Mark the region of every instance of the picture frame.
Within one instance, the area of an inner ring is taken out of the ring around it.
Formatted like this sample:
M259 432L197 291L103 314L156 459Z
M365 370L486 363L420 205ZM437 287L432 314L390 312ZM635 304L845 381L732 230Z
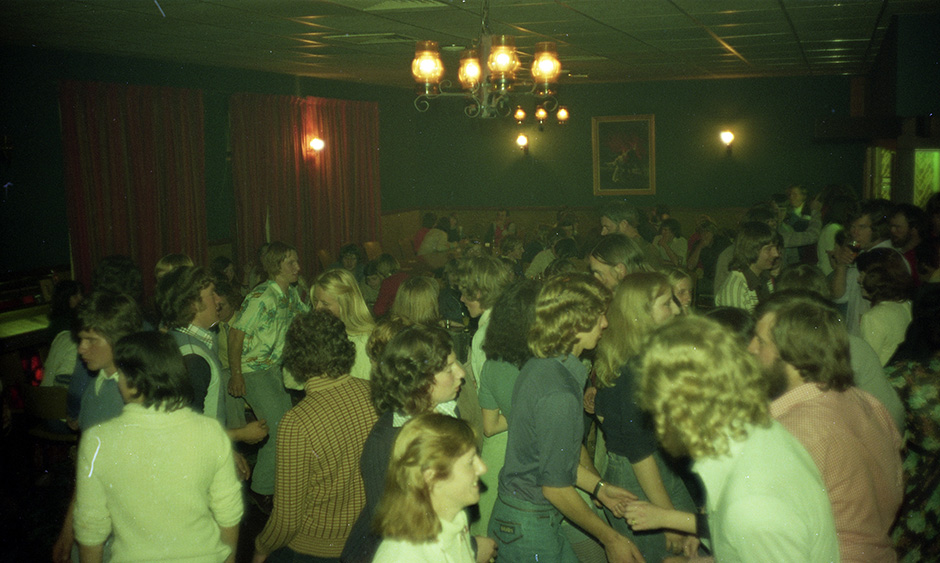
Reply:
M655 123L654 114L626 116L601 116L592 118L593 175L594 196L619 195L655 195Z

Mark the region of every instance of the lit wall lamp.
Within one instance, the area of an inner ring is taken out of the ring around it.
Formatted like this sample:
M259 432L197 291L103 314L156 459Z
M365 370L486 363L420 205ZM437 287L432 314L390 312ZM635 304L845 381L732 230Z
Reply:
M732 143L734 139L734 134L730 131L723 131L720 135L721 140L726 146L727 155L730 156L732 153Z
M317 152L321 151L325 146L325 142L318 137L314 137L309 143L309 148Z
M528 155L528 139L526 135L522 134L519 134L516 140L516 143L519 147L524 153L524 154Z

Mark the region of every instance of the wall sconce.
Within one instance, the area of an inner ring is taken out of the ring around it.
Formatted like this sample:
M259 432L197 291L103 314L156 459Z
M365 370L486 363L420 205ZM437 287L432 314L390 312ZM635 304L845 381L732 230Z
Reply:
M726 146L727 155L730 156L732 153L732 143L734 139L734 134L730 131L723 131L720 135L721 140Z
M522 134L519 134L516 140L516 143L519 147L524 153L524 154L528 155L528 139L526 135Z
M317 152L321 151L325 146L325 142L318 137L314 137L309 143L309 148Z

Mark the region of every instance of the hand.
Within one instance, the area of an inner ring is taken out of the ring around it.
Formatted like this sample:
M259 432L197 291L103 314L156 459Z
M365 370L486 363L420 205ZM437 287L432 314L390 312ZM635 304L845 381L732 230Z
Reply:
M682 554L684 549L685 535L679 533L666 531L664 532L666 544L666 550L674 554Z
M618 518L623 517L625 510L630 503L638 500L638 496L627 490L605 482L605 483L599 490L596 498Z
M229 394L235 397L243 397L245 394L245 385L243 376L240 374L237 375L233 373L229 382L228 389Z
M257 420L247 424L241 429L242 441L248 444L255 444L267 437L269 431L267 426L265 420Z
M237 474L241 480L247 480L251 474L251 466L245 457L240 452L233 452L236 469Z
M57 539L53 546L51 559L55 563L70 563L72 549L74 542L74 533L71 521L67 519L66 524L63 526Z
M256 550L252 558L252 563L264 563L267 559L269 554L260 553Z
M617 539L604 545L608 563L645 563L645 560L636 545L625 537L617 534Z
M837 246L830 252L833 259L833 267L845 266L847 267L853 263L857 255L849 246L845 245L846 246Z
M498 547L496 541L488 537L482 536L475 536L477 547L477 554L476 559L477 563L489 563L496 559Z
M817 196L810 202L809 207L811 212L822 211L823 204L819 197Z
M629 504L626 508L624 516L629 526L635 531L642 531L662 528L664 517L666 510L660 507L644 501L637 501Z
M586 390L584 394L583 401L583 407L586 412L591 415L595 414L595 400L597 393L597 388L593 386L589 386Z
M693 535L686 535L683 544L683 554L687 557L693 557L697 555L700 542L699 538Z

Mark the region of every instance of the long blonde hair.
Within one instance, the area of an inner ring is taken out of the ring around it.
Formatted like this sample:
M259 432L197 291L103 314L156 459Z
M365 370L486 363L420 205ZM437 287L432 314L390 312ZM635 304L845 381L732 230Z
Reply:
M436 325L440 319L439 306L439 285L435 279L425 276L413 276L404 281L399 288L391 308L391 314L407 319L412 322L429 326Z
M440 519L433 509L431 502L431 489L434 483L448 478L458 458L476 447L476 439L473 430L465 421L436 413L429 413L415 417L404 425L396 438L389 463L384 494L378 506L374 522L375 530L383 537L402 539L415 543L432 542L441 531ZM425 474L429 470L434 474L430 482L426 479Z
M347 334L370 334L375 327L375 323L363 298L357 282L349 271L337 268L321 273L316 279L310 290L311 302L316 300L314 292L318 288L335 297L340 309L339 319L344 322Z
M644 340L656 328L651 315L651 308L654 301L661 296L672 290L669 280L665 275L657 272L640 272L626 275L614 292L613 299L607 313L608 326L597 347L595 366L599 387L608 387L613 385L626 361L641 354Z

